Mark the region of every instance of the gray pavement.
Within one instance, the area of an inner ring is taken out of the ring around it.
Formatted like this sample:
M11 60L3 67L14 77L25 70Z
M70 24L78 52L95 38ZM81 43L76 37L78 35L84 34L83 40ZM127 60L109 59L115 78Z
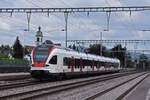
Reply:
M148 77L137 87L130 93L129 92L128 96L125 97L124 100L150 100L150 76Z
M21 72L23 73L0 73L0 81L7 81L11 80L24 79L31 78L31 77L30 73L25 73Z
M22 75L30 75L29 71L28 73L26 72L19 72L17 73L0 73L0 77L9 76L16 76L19 75L17 76Z

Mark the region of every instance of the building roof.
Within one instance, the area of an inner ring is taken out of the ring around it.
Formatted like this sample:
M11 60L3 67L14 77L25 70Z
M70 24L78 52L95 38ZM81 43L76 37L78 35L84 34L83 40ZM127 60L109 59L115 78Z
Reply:
M45 42L43 43L48 44L55 44L50 40L45 40Z
M25 46L30 53L35 47L36 46L27 46L29 45Z
M61 46L61 43L57 43L50 40L45 40L44 44L51 44L59 46Z

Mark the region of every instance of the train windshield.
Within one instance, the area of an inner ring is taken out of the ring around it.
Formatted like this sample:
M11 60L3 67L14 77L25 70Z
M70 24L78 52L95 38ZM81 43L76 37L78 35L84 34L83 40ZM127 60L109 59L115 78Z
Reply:
M36 47L34 51L33 58L34 61L37 62L45 62L53 46L41 45L37 47Z

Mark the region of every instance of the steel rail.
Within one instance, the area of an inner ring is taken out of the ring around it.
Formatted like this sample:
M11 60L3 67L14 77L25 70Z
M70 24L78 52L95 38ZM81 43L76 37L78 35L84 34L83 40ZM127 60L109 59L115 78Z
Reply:
M146 74L148 73L144 73L144 74L138 76L128 80L122 83L116 85L110 88L105 90L90 97L84 100L92 100L96 99L96 98L101 96L119 87L127 83L132 81L133 80L137 79L137 78ZM122 100L123 98L124 97L132 90L146 78L150 75L149 74L147 75L141 80L129 89L124 93L117 98L116 100Z

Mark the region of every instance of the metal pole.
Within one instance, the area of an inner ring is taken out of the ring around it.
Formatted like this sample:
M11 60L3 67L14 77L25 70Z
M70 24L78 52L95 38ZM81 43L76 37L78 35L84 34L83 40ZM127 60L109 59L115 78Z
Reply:
M136 58L137 60L136 55L137 43L136 41L136 44L134 46L134 58L136 61ZM137 63L135 61L136 65L135 63L135 69L137 67Z
M107 31L109 31L110 18L111 11L107 11L106 13L107 19Z
M28 27L28 32L30 29L30 23L31 17L31 13L27 13L27 17Z
M25 29L24 28L23 35L23 43L24 47L23 48L23 58L25 55L25 32L29 31Z
M102 32L100 32L100 37L101 45L100 52L100 56L102 56Z
M145 68L145 65L144 60L143 58L143 69L142 70L146 69Z
M126 49L127 43L125 43L125 53L124 51L125 55L124 62L124 66L126 69Z
M67 28L68 24L68 12L66 12L64 13L65 21L65 27L66 37L65 35L66 39L65 42L66 45L65 45L67 49L67 30L68 26Z
M23 31L23 58L24 60L25 52L25 44L24 41L25 43L24 37L25 39L24 33Z

